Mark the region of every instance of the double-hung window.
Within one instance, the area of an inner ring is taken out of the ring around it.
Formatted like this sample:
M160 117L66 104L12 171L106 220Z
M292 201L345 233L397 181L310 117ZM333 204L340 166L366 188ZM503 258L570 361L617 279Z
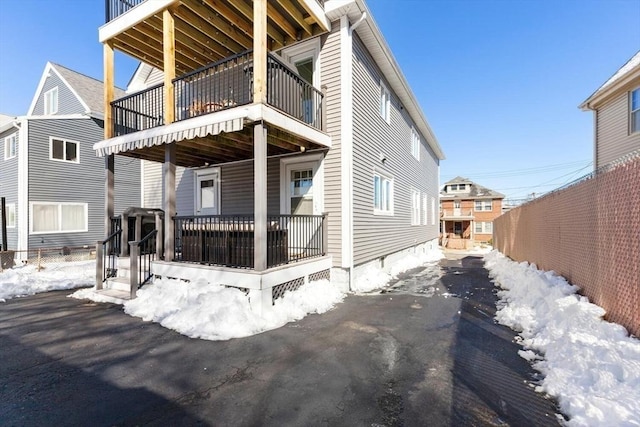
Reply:
M640 87L630 92L630 133L640 132Z
M12 158L16 156L17 148L17 134L14 133L4 139L4 159L7 160Z
M63 161L75 163L79 163L79 143L74 141L70 141L62 139L50 137L50 159Z
M15 228L16 226L16 205L14 204L6 204L5 206L6 210L6 214L7 228Z
M85 232L88 230L88 207L87 203L66 203L44 202L33 202L29 204L31 209L30 216L30 232L34 234L54 233Z
M475 211L492 211L492 200L476 200L475 203Z
M492 234L493 232L492 226L492 222L482 222L480 221L475 223L475 232L479 234Z
M412 202L412 206L411 225L420 225L420 191L415 189L411 189Z
M50 115L58 113L58 88L57 86L44 93L44 115Z
M428 197L427 195L423 195L423 206L422 204L423 212L423 225L428 225Z
M418 133L414 127L412 127L411 132L411 152L414 158L416 158L419 162L420 158L420 150L421 142L420 137Z
M390 93L383 81L381 79L380 84L380 114L383 119L390 125Z
M433 197L431 197L431 225L435 225L435 198Z
M381 215L393 215L393 179L389 176L383 174L376 171L374 174L374 214Z

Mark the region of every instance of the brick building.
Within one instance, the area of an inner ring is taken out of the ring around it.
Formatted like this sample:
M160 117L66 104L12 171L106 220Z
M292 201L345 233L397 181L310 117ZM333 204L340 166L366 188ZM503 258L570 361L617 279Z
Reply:
M504 195L477 184L466 178L457 177L445 183L440 195L440 212L441 246L449 248L460 249L473 247L474 243L488 242L492 239L493 231L493 220L502 214L502 202Z

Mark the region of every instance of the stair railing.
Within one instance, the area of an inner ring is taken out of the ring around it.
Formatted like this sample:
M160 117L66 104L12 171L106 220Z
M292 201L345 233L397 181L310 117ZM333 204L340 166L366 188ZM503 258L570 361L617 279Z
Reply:
M102 289L104 283L108 278L117 276L117 261L120 250L122 228L118 228L103 241L98 241L96 245L96 289L98 290Z
M129 242L130 248L130 298L134 299L138 289L151 279L151 262L158 258L156 242L158 230L154 229L139 241L133 241Z

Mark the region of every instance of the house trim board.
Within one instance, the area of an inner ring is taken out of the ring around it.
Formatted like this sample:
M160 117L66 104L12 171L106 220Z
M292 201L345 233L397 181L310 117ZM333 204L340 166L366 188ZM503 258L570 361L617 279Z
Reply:
M33 99L30 106L28 111L27 116L31 116L32 115L45 83L51 71L55 72L58 77L67 87L70 91L83 107L88 115L91 111L89 107L84 100L80 97L76 91L66 80L55 68L51 62L48 62L42 75Z
M167 8L173 4L178 2L178 0L155 0L153 1L146 1L141 3L127 12L106 23L100 27L98 32L99 38L99 42L103 43L150 17Z
M320 214L324 212L324 153L323 152L306 155L284 157L280 158L280 210L281 214L288 215L290 212L288 208L290 200L288 200L287 196L289 181L289 166L309 164L313 164L314 173L313 182L313 190L314 214Z
M19 251L26 251L28 248L29 226L29 189L28 189L29 175L28 148L29 134L28 128L29 120L21 120L21 126L19 134L18 161L18 200L17 249ZM27 260L27 253L23 252L19 252L18 259Z
M353 94L352 33L348 16L343 14L340 19L340 64L341 74L340 78L341 92L341 206L342 235L341 239L342 245L342 256L341 265L349 269L349 287L351 288L353 277L353 179Z

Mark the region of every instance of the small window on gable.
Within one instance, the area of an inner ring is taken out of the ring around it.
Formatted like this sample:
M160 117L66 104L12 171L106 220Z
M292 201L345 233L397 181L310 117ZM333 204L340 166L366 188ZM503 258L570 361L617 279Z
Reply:
M78 142L55 138L50 138L50 159L63 161L75 163L79 163L79 144Z
M44 115L50 115L58 113L58 88L57 86L44 93Z
M418 133L414 127L412 127L411 132L411 152L414 158L416 158L419 162L420 158L420 148L421 144L420 137Z
M380 84L380 114L383 119L388 123L390 123L390 93L385 85L381 79Z
M15 157L17 150L17 134L14 133L4 139L4 159L7 160Z
M630 133L640 132L640 87L630 92Z

